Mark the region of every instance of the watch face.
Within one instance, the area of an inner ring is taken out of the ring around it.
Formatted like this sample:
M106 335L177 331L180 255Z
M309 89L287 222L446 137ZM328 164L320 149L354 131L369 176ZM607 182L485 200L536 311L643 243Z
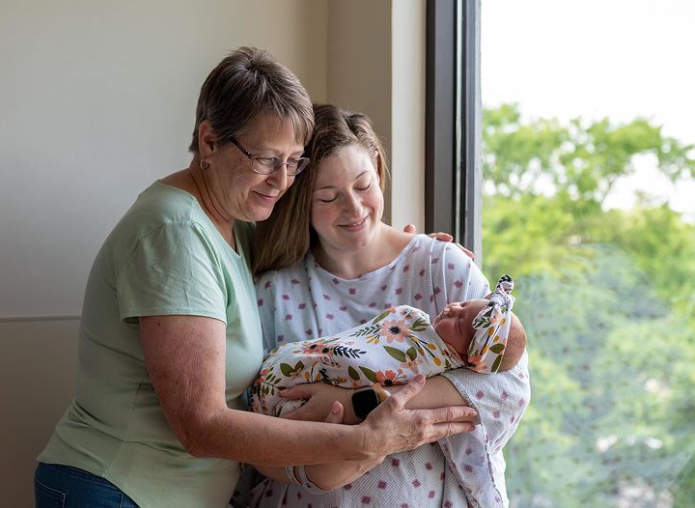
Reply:
M357 390L352 397L353 408L357 417L362 419L366 418L369 413L379 405L379 401L378 396L374 390L370 387L365 389Z

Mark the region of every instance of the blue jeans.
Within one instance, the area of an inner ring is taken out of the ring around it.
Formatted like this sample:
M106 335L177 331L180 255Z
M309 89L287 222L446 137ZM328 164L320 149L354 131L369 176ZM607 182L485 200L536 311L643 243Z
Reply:
M139 508L136 504L118 488L106 480L80 469L67 466L39 463L35 473L34 491L35 491L35 508Z

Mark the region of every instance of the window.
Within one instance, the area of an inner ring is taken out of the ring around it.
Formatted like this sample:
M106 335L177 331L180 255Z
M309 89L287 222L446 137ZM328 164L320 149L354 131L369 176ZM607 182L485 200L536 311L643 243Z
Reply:
M505 453L508 462L507 485L512 508L637 507L685 508L691 505L695 490L695 373L695 177L695 136L688 124L695 114L690 97L695 81L688 71L688 55L695 42L689 23L695 18L695 6L674 0L659 2L568 2L495 0L485 1L429 1L428 66L428 184L428 230L453 230L464 244L482 240L483 270L492 282L504 272L516 277L517 312L528 332L533 394L531 405ZM483 197L482 214L478 214L470 192ZM657 108L674 101L675 114ZM442 26L451 31L445 51ZM446 25L445 9L456 23ZM482 122L475 109L484 104ZM457 79L456 84L440 83L441 79Z

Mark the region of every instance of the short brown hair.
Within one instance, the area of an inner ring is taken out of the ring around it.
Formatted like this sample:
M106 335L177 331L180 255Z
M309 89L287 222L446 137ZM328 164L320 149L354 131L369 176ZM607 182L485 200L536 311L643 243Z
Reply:
M286 67L278 62L269 52L256 48L242 47L228 55L210 73L201 88L196 111L196 121L189 150L195 154L199 152L198 137L199 127L203 121L208 120L218 141L226 144L231 138L244 134L260 114L267 113L282 119L288 119L292 122L297 139L302 144L306 143L311 135L314 123L311 101L307 92L297 77Z
M277 203L274 211L270 218L258 224L254 240L253 271L255 276L270 270L277 270L291 266L300 261L317 240L316 234L311 226L311 198L318 168L324 160L336 154L339 149L352 145L361 146L368 151L377 171L382 192L388 175L383 146L373 129L370 118L366 115L342 110L334 105L318 105L314 106L315 124L313 136L305 150L305 155L311 159L308 168L296 178L294 183Z

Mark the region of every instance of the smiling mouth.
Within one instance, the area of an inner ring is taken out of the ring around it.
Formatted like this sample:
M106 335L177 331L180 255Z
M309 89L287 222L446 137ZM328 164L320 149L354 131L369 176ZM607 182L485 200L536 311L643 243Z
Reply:
M358 221L353 223L340 225L341 228L352 229L361 227L365 222L369 216L365 216L365 217Z

